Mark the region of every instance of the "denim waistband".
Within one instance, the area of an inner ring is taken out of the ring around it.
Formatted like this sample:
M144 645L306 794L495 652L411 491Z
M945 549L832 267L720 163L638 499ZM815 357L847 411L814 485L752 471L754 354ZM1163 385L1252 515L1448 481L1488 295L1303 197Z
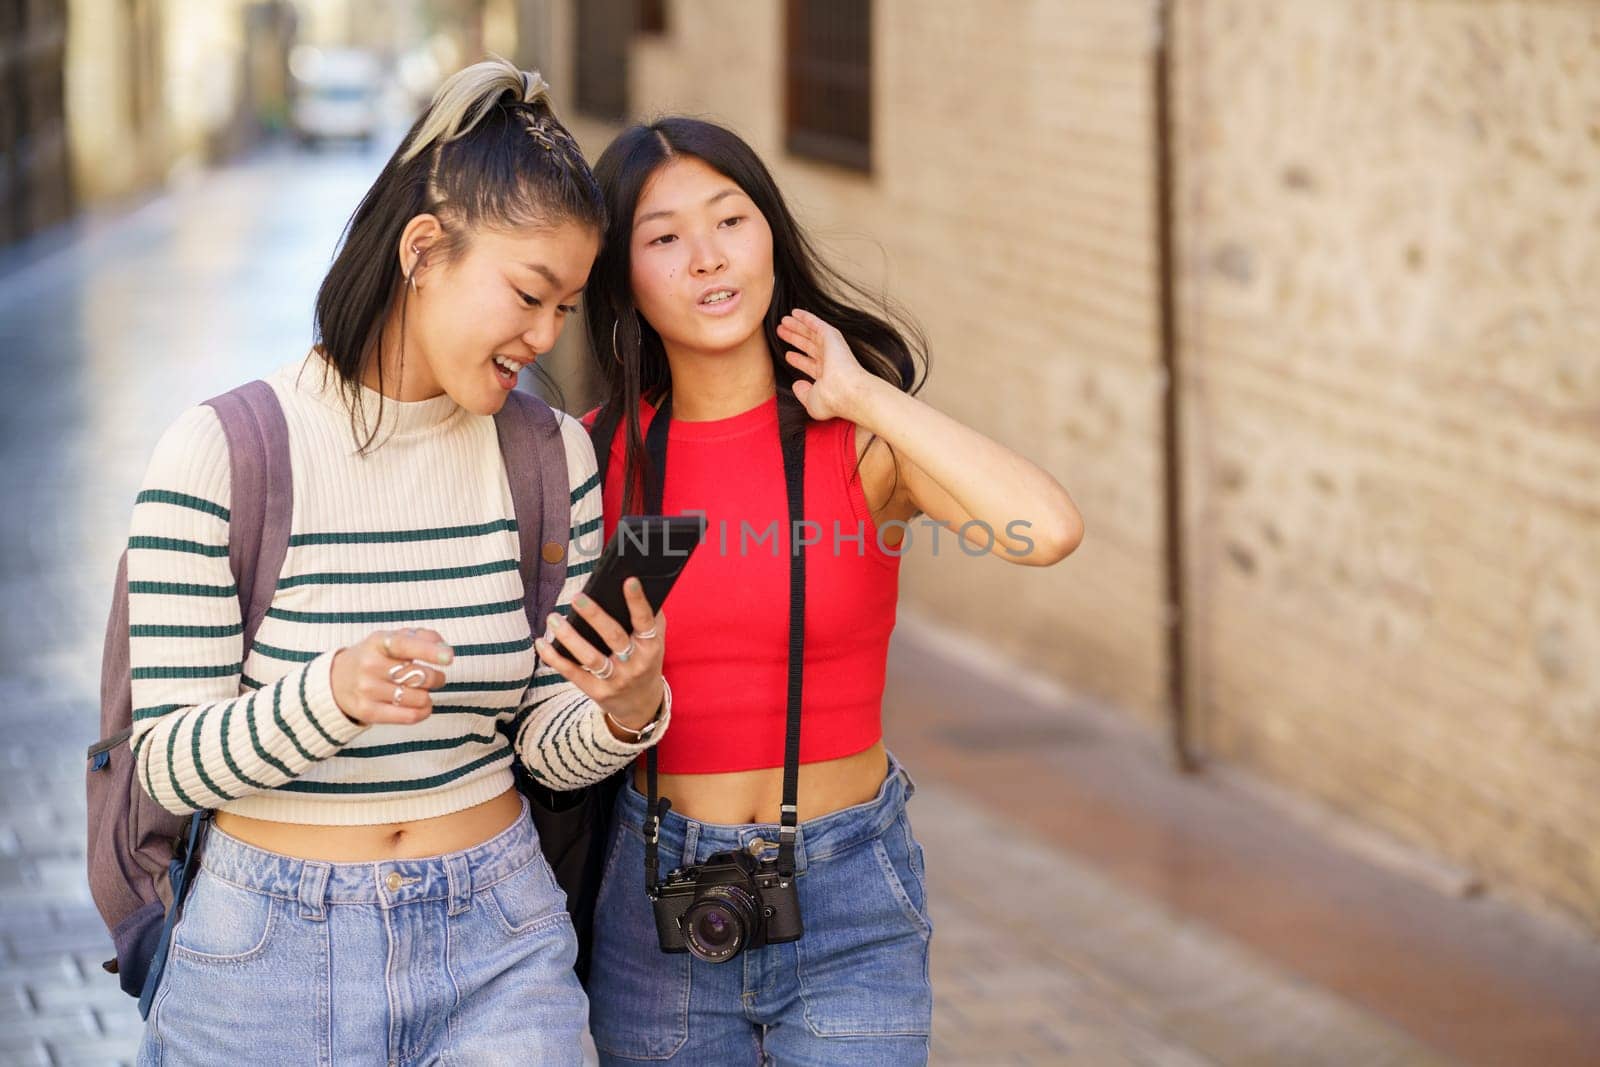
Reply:
M809 861L820 861L879 836L895 822L914 793L916 785L898 761L890 753L887 775L873 800L799 823L796 841L796 868L804 871ZM778 823L724 824L692 820L670 810L660 826L660 845L668 855L681 855L683 864L703 863L711 853L728 850L747 850L757 838L777 849ZM647 809L646 797L632 785L631 779L621 791L618 812L626 828L642 838L642 825Z
M469 849L429 857L363 862L331 862L294 858L250 845L211 825L201 850L200 866L213 876L241 888L300 903L303 918L322 918L324 904L367 904L386 908L432 900L449 900L451 915L466 910L472 894L516 873L541 854L525 797L518 820L494 837Z

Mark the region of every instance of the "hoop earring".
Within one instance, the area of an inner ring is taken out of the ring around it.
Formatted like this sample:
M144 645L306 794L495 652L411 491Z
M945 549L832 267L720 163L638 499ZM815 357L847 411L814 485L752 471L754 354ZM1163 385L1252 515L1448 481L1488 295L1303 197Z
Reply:
M620 316L614 321L612 334L613 348L614 361L620 365L626 365L620 353L617 330L620 323ZM640 337L635 347L636 352L642 348L642 332L643 320L636 308L633 315Z

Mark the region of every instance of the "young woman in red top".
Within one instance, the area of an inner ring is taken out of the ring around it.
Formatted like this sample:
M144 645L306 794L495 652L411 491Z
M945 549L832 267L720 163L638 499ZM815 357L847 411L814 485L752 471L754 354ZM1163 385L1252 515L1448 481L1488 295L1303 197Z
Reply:
M1064 488L1035 464L912 397L922 346L915 330L866 310L877 302L823 266L760 159L736 134L700 120L669 118L619 135L596 166L610 224L584 298L590 341L609 393L597 415L616 424L605 487L605 530L610 534L619 515L642 510L650 478L663 473L649 458L646 436L669 402L661 510L705 512L709 532L672 592L672 641L663 666L675 689L675 728L659 747L661 792L672 804L659 829L660 871L704 863L720 850L771 859L779 837L789 670L790 540L804 544L804 635L795 881L804 930L798 940L750 945L727 962L658 950L656 920L644 879L644 767L620 797L600 896L590 987L594 1037L604 1062L914 1064L926 1060L932 1000L928 979L928 925L921 854L904 815L912 784L881 743L880 707L900 554L932 528L910 521L922 514L943 526L941 552L988 550L1011 562L1043 567L1066 557L1082 539L1082 520ZM780 433L803 439L804 526L792 540Z

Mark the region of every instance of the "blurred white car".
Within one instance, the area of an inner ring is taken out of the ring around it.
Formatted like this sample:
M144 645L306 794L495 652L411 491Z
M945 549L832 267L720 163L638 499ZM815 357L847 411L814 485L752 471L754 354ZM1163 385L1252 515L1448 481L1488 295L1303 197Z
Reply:
M383 86L381 66L375 54L357 49L323 49L301 45L291 52L290 71L294 88L291 121L295 136L305 144L342 137L369 142L380 125L380 99Z

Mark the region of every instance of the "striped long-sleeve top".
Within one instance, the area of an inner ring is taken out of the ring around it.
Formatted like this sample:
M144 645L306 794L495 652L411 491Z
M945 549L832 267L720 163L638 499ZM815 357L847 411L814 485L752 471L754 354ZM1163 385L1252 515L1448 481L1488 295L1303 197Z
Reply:
M486 801L512 786L512 759L519 756L533 776L559 789L600 780L649 746L614 739L598 706L536 658L524 609L516 521L493 419L468 413L446 396L414 403L385 400L376 447L359 455L346 402L316 354L270 377L287 420L293 484L291 538L272 602L251 648L244 649L240 607L228 559L230 468L227 442L213 409L201 405L184 413L160 439L134 509L128 557L130 639L136 770L147 791L168 810L222 809L257 818L308 824L381 824L438 816ZM330 667L335 651L380 630L422 626L440 632L456 653L429 717L416 724L361 725L342 713L331 692ZM561 418L571 490L571 539L559 610L565 611L598 556L601 502L592 447L576 419ZM377 395L364 389L362 400L375 413Z

